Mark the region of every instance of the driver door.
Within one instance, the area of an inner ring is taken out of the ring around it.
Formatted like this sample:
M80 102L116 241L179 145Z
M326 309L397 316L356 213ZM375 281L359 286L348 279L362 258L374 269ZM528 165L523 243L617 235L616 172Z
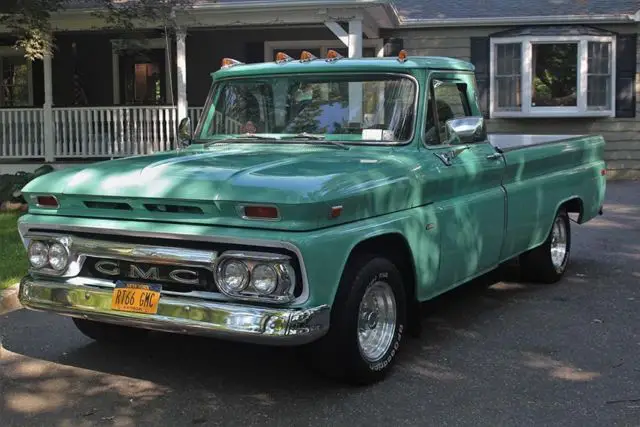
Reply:
M505 231L505 193L501 184L504 167L503 160L488 142L483 120L479 135L470 141L461 141L446 128L447 120L481 115L476 105L470 102L475 96L475 81L472 74L462 73L444 73L432 75L429 84L429 100L424 138L430 163L435 162L440 173L434 181L427 184L436 196L436 202L441 239L440 266L437 286L439 291L444 291L490 269L498 263Z

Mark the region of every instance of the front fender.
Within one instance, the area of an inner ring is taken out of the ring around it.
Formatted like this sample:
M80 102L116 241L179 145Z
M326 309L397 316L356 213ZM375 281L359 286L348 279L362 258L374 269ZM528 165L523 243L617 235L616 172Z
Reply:
M422 301L436 282L440 258L440 233L435 208L429 205L399 212L309 233L303 239L295 239L291 242L298 247L304 259L310 291L310 305L332 304L342 275L350 255L358 244L368 239L390 234L398 234L404 237L408 243L415 268L416 286L416 296Z

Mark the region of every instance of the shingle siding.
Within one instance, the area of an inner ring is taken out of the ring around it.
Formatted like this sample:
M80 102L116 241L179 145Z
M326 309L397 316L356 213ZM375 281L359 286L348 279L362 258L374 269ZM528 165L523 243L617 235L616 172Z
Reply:
M640 39L637 44L636 67L636 109L638 113L635 118L584 118L492 119L488 121L489 131L493 133L558 134L601 134L607 142L605 158L612 176L640 178L640 106ZM466 60L471 59L471 37L484 37L508 28L490 27L472 27L470 28L437 28L394 31L394 36L405 38L404 45L410 55L437 55L452 56ZM637 37L638 26L613 25L601 27L607 30L625 34L636 32Z

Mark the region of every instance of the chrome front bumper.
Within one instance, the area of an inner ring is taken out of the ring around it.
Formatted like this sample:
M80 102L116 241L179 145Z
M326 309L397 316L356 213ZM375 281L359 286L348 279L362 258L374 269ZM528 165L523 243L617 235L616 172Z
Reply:
M325 305L308 309L286 309L259 307L233 303L208 301L194 298L161 295L157 314L150 315L117 311L111 309L112 289L86 285L71 284L52 280L38 279L28 276L21 281L19 289L19 299L24 308L109 323L119 324L160 331L196 335L210 336L240 341L278 345L300 345L316 340L327 332L329 325L330 312L329 307Z

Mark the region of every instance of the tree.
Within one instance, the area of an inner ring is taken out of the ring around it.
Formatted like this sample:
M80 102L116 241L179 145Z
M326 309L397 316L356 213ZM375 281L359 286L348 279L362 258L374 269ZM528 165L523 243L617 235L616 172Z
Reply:
M5 25L17 36L16 46L24 49L26 58L30 60L41 59L46 55L53 55L55 44L51 22L51 16L55 13L65 9L65 5L73 0L0 0L0 24ZM177 26L175 10L186 9L199 0L95 0L96 6L92 14L104 20L106 27L128 31L136 29L140 23L153 23L153 25L166 31L175 31Z

